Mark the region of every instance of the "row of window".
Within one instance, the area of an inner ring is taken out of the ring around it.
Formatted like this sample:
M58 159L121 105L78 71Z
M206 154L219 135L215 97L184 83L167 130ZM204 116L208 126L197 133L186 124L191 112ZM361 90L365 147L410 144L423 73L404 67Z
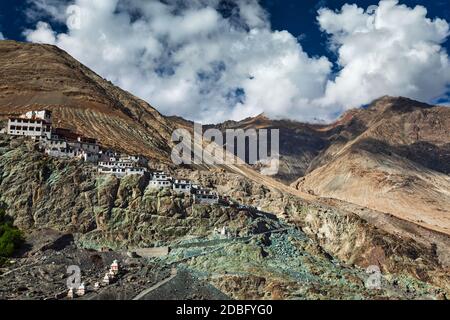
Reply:
M198 200L219 200L219 197L213 196L195 196L195 199Z
M19 119L14 119L9 121L12 121L10 122L21 123L25 123L38 124L42 124L43 122L43 120L35 120Z
M191 189L191 185L181 184L174 184L174 188L181 189Z
M64 145L66 144L65 141L55 140L51 140L48 142L46 143L50 143L52 145Z
M170 179L172 178L165 175L154 175L153 178L155 179L162 180L166 179Z
M196 194L200 196L214 196L217 194L213 193L212 193L208 191L196 191Z
M73 143L69 142L69 145L73 146L75 148L92 151L93 152L99 152L99 146L97 145L85 144Z
M208 196L204 195L197 195L195 196L199 199L218 199L218 197L217 196L209 195Z
M150 183L154 185L169 185L172 183L168 181L151 181Z
M102 169L103 172L109 172L120 173L124 173L128 170L120 168L119 168L111 168L111 170L108 170ZM127 171L131 172L143 172L143 170L138 168L132 168Z
M47 151L48 152L54 153L57 152L59 154L64 154L68 156L74 156L75 154L73 150L61 149L57 150L59 149L52 148L51 150Z
M50 132L50 128L46 127L29 127L23 126L25 127L19 126L10 126L10 130L25 131L29 131L46 132Z
M124 163L108 162L100 162L99 165L102 166L111 166L126 167L130 168L133 167L134 164L132 163Z

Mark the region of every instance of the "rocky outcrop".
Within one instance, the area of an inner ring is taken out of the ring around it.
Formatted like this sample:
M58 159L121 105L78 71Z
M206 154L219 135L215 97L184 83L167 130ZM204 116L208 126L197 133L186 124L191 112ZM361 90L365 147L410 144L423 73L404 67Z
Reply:
M450 290L448 267L442 264L434 244L426 245L407 238L388 233L375 227L352 212L348 212L330 207L313 205L306 206L302 205L292 205L289 216L300 225L305 232L316 240L325 251L331 253L347 264L360 266L364 268L371 266L378 266L382 272L392 274L407 273L423 281L430 282L443 287L446 291Z
M148 176L128 176L122 179L111 176L97 174L93 166L76 161L60 160L48 157L34 150L35 144L30 140L2 136L0 153L0 191L1 199L6 205L8 214L14 217L16 225L24 230L32 230L44 228L50 228L64 232L70 232L84 235L79 239L87 245L119 247L128 245L153 246L187 236L205 236L211 234L214 228L228 226L239 234L244 234L253 230L253 216L249 212L233 208L210 206L194 205L189 195L178 194L166 189L161 190L148 188Z
M314 298L356 297L360 298L383 297L406 297L406 287L415 288L415 297L439 294L439 289L448 290L446 275L432 249L409 240L404 240L370 226L363 219L352 213L329 208L323 204L307 202L294 196L248 180L239 175L223 172L219 174L206 171L179 170L173 174L178 177L188 177L206 186L217 188L221 194L227 194L244 205L259 207L260 211L227 207L194 205L190 197L167 190L148 189L148 176L131 176L121 179L97 174L91 165L75 161L53 159L35 151L35 143L25 139L0 136L0 195L7 208L7 213L14 218L15 224L28 233L34 230L50 229L59 231L63 234L73 233L77 246L99 250L106 247L118 251L138 247L145 248L168 246L173 249L163 262L170 265L184 263L201 277L214 284L229 296L236 298L292 298L298 296ZM363 268L372 264L379 265L386 277L386 290L381 293L368 292L364 286L366 274ZM225 226L233 235L233 239L211 240L212 230ZM43 245L39 251L65 250L66 243L63 236L61 241ZM402 282L399 289L393 289L398 281Z

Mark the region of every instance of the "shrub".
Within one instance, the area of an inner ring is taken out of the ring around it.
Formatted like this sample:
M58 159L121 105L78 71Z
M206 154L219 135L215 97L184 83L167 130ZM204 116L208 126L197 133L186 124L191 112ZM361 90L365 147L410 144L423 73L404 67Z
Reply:
M18 247L22 244L23 240L23 235L21 231L12 224L11 218L7 217L3 209L0 209L0 262L6 258L11 256Z

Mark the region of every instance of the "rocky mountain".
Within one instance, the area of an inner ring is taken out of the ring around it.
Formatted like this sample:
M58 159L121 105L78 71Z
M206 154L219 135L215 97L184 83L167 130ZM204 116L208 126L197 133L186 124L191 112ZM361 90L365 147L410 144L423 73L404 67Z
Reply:
M350 110L334 123L327 125L306 124L287 120L271 120L263 115L238 122L230 121L214 127L224 130L231 128L248 129L280 129L280 172L274 177L280 181L306 193L320 197L338 199L389 214L439 232L450 234L450 107L432 106L405 98L384 97L375 101L366 108Z
M147 103L122 90L84 66L65 52L53 46L36 44L20 43L13 41L0 41L0 117L5 118L11 115L18 115L27 111L45 108L53 111L54 120L57 126L73 130L88 137L95 138L104 146L117 148L132 153L145 155L151 158L167 162L170 158L170 146L173 124Z
M103 147L109 147L129 153L143 155L166 167L171 165L172 134L175 129L181 128L193 131L192 123L178 117L164 117L146 102L115 86L86 67L62 50L54 46L24 43L12 41L0 41L0 120L12 115L18 115L31 110L48 109L53 111L54 126L72 130L88 137L97 139ZM301 191L290 188L258 173L245 165L231 165L221 166L221 170L242 174L253 180L275 186L287 192L302 195ZM214 169L209 166L196 166L197 168ZM302 194L307 198L308 194Z
M226 193L243 204L260 206L262 211L256 212L242 208L194 205L190 198L165 190L156 190L148 187L148 177L128 177L121 179L96 174L90 165L82 162L50 158L37 151L34 141L0 135L0 191L1 201L17 226L27 234L27 242L21 254L11 260L11 265L0 268L0 298L33 299L63 298L65 291L65 267L74 263L81 266L91 292L85 299L130 299L154 284L165 280L171 268L177 267L179 274L162 289L160 296L154 292L145 296L172 299L171 291L180 293L185 276L203 294L181 296L187 299L211 297L204 287L211 284L227 296L236 299L427 299L444 298L450 294L450 284L444 264L449 243L434 234L423 236L410 225L402 225L405 231L399 236L371 225L352 211L325 204L309 202L267 186L253 182L240 175L229 173L220 175L207 171L179 170L173 173ZM119 259L126 272L115 284L92 293L92 284L102 278L102 271L114 259ZM377 265L383 275L380 280L381 289L375 290L365 287L371 274L366 273L366 267ZM141 252L154 248L170 248L169 252L157 258L128 254L133 251ZM213 229L225 227L235 236L226 239L214 236Z
M341 124L331 129L330 145L319 154L311 163L306 174L292 185L297 188L319 196L338 199L354 203L383 212L389 213L395 216L443 233L450 234L450 108L427 105L403 98L384 97L376 101L366 109L354 110L347 114Z
M147 103L116 87L54 46L0 41L0 118L45 108L53 111L56 125L99 140L103 146L149 157L154 166L163 165L173 176L189 179L228 195L243 205L258 207L258 211L241 208L195 205L190 198L169 191L148 188L148 176L118 178L98 175L92 166L82 162L50 158L37 151L34 141L0 134L0 200L16 225L28 235L25 250L12 260L12 265L0 269L0 298L47 298L64 287L64 278L56 276L72 258L91 271L90 281L102 273L100 266L109 263L113 257L124 261L128 276L119 281L121 285L102 292L98 296L133 297L150 284L164 280L173 265L183 271L162 292L176 292L184 279L205 296L212 294L211 285L228 297L242 299L321 298L444 298L449 296L450 239L448 235L449 199L449 109L430 106L402 98L382 98L367 108L348 112L338 122L328 125L314 125L285 120L271 120L264 116L210 126L222 130L229 128L257 128L280 129L281 170L275 178L261 175L249 165L174 167L170 161L172 130L180 127L192 130L190 122L177 117L164 117ZM381 291L366 288L368 266L377 266L383 274ZM154 260L127 255L130 251L156 248L171 248L169 253ZM232 239L216 239L212 230L225 226L234 233ZM30 287L31 278L40 278L48 289ZM98 253L106 248L113 251L109 254ZM60 236L71 241L60 243ZM41 244L48 237L49 243Z

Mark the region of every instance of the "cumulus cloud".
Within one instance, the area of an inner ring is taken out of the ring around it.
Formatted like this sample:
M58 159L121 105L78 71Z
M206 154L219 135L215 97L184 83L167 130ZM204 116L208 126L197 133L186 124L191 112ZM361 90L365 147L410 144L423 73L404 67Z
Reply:
M424 101L431 101L446 93L446 87L450 82L450 63L448 55L441 45L445 42L449 34L449 26L446 21L439 19L431 20L427 18L427 11L425 7L419 6L412 8L400 4L395 0L385 0L365 11L355 5L344 5L340 11L334 12L328 9L319 10L318 21L322 29L331 36L330 41L331 47L335 49L339 57L338 62L341 69L335 80L329 81L324 96L319 102L324 105L337 104L343 107L363 105L382 95L400 95Z
M448 24L442 19L431 20L426 17L426 9L422 7L409 8L390 0L385 0L365 10L354 5L346 5L336 12L326 9L319 9L318 20L321 29L330 36L330 48L338 53L340 70L337 75L332 73L332 63L325 57L308 57L297 38L286 31L272 31L267 14L256 0L192 0L188 2L173 0L160 1L102 0L78 0L68 3L45 0L32 0L41 11L54 19L46 22L41 18L35 29L24 31L28 41L57 45L94 70L123 88L148 101L165 114L175 114L203 122L217 122L229 119L240 119L263 112L273 117L286 117L309 121L320 119L330 120L345 109L367 103L379 96L387 94L408 96L425 101L444 94L450 81L449 58L441 45L449 34ZM68 32L56 33L49 23L67 21ZM77 10L68 10L70 5L76 5Z
M40 43L51 44L53 45L56 44L55 32L52 29L48 23L41 21L37 23L36 30L30 31L32 30L28 30L24 32L28 41L36 43Z
M5 40L5 38L2 32L0 32L0 40Z

